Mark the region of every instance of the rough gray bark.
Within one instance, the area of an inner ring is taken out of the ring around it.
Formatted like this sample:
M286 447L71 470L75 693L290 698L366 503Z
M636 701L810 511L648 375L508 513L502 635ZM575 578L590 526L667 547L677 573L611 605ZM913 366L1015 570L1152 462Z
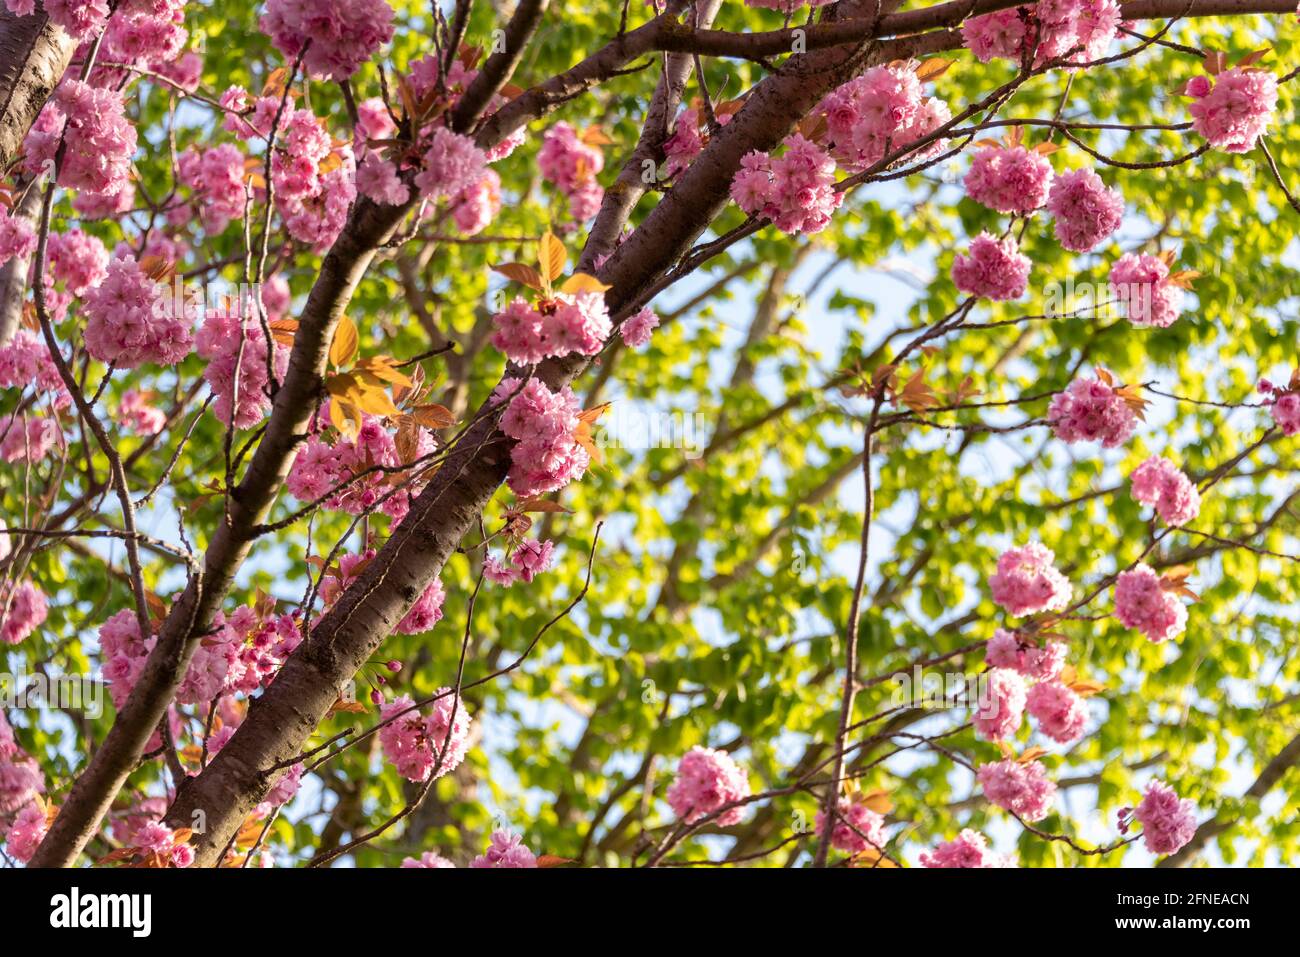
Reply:
M49 95L66 70L77 45L62 29L51 24L42 9L30 16L16 17L0 3L0 166L7 166L18 153L24 138Z
M0 348L12 341L21 324L27 289L27 279L31 260L31 256L14 256L0 267ZM32 183L13 212L13 216L35 222L39 209L41 196L40 183Z

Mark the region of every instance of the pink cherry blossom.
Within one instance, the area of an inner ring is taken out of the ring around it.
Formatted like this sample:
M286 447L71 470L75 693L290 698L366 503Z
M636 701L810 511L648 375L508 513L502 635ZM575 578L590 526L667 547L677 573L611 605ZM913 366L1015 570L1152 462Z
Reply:
M271 38L275 46L291 61L306 48L303 63L307 71L315 77L343 81L352 75L384 44L391 40L394 32L392 8L383 0L269 0L260 26Z
M487 157L470 138L439 125L433 132L423 155L423 169L414 180L423 195L436 199L453 197L473 187L485 176Z
M746 213L770 218L778 228L787 233L816 233L829 224L833 211L842 204L843 194L835 190L835 162L817 145L797 133L784 139L785 152L776 157L756 152L746 154L731 186L731 197Z
M968 254L960 254L955 257L952 269L953 282L960 291L998 301L1014 300L1024 296L1031 267L1031 261L1020 252L1015 238L1011 235L999 240L983 231L971 242Z
M1030 640L1022 641L1016 633L999 628L985 646L986 664L992 668L1009 668L1027 677L1039 679L1052 679L1061 673L1068 648L1064 642L1050 641L1041 647Z
M123 428L141 435L155 435L162 431L167 417L164 411L152 404L152 394L132 389L126 391L118 405L115 419Z
M927 868L1001 868L1009 866L1006 860L989 849L984 835L971 829L963 829L955 840L940 842L932 851L922 852L919 858L921 865Z
M1153 455L1136 468L1130 476L1132 498L1142 504L1154 507L1163 521L1170 526L1184 525L1196 518L1200 507L1200 496L1196 487L1184 473L1170 460Z
M1099 176L1091 170L1079 169L1058 175L1051 188L1046 206L1055 218L1054 234L1064 248L1076 252L1086 252L1094 248L1118 229L1123 220L1124 202L1122 196L1116 191L1106 187Z
M30 581L25 580L16 584L6 583L0 585L0 642L10 645L16 645L28 638L47 619L48 609L46 598L42 591Z
M425 589L397 625L396 632L403 634L419 634L429 630L443 617L442 606L446 596L440 579L435 578Z
M1015 814L1027 822L1032 823L1042 819L1049 813L1056 794L1056 785L1047 777L1045 768L1039 760L1022 763L1009 759L985 764L978 769L977 777L986 797L990 802Z
M1115 294L1119 301L1126 303L1129 321L1138 326L1168 327L1177 319L1183 297L1183 290L1169 280L1169 266L1162 258L1148 254L1125 253L1111 268L1110 280L1115 289Z
M69 292L80 296L101 283L106 276L109 257L104 245L99 239L75 228L63 233L51 233L47 245L48 259L51 276L64 282Z
M619 328L620 335L627 346L634 348L639 348L649 343L654 329L658 327L660 320L658 316L650 307L646 306L624 321Z
M578 428L580 407L577 397L567 386L554 393L538 379L532 378L520 388L518 379L507 378L499 385L495 397L500 400L513 395L501 419L500 427L505 434L517 442L511 451L512 465L506 481L516 494L524 497L555 491L583 475L590 461L588 453L574 438Z
M1278 99L1278 85L1275 77L1267 71L1237 67L1224 71L1214 78L1212 87L1190 106L1193 128L1214 147L1232 153L1244 153L1251 150L1273 121Z
M30 221L6 211L0 211L0 265L15 257L27 259L34 251L37 243L35 232Z
M1068 604L1074 592L1070 583L1053 565L1055 554L1040 543L1030 543L1021 547L1009 549L998 558L997 570L989 579L990 590L994 601L1015 616L1031 615L1044 611L1062 611Z
M267 341L260 322L253 319L210 311L196 338L196 352L208 362L203 374L217 399L212 408L219 421L241 429L250 428L262 420L270 409L269 382L267 364ZM289 351L284 345L272 339L272 361L277 382L283 379L288 369ZM245 304L235 302L233 311L239 312Z
M188 355L193 345L193 334L187 304L176 301L167 288L149 278L134 258L117 258L110 263L104 281L87 293L84 299L84 309L87 319L84 332L87 350L95 359L114 363L120 368L133 368L145 363L174 365Z
M1166 589L1156 572L1143 562L1132 569L1119 574L1115 587L1115 616L1124 626L1142 631L1150 641L1158 643L1177 636L1184 631L1187 619L1187 611L1175 592Z
M869 849L882 850L886 843L884 817L866 805L843 795L837 802L837 815L830 837L832 847L849 854L857 854ZM814 827L818 835L825 837L827 829L826 815L820 809L816 816Z
M1019 145L1006 147L994 146L986 147L976 154L964 181L966 192L971 199L1001 213L1027 214L1043 206L1047 201L1053 177L1051 164L1043 153Z
M462 763L468 749L472 722L463 702L447 688L441 688L435 693L441 695L431 704L427 716L418 710L406 711L415 703L407 694L381 706L381 717L388 722L379 730L380 744L386 759L395 766L399 774L411 781L427 781L437 765L437 778L449 773Z
M978 735L986 740L999 741L1014 735L1021 725L1027 696L1026 683L1017 672L1003 668L994 668L987 673L985 689L972 716L972 722Z
M966 19L960 26L964 43L981 62L988 62L995 58L1020 60L1026 39L1029 7L1021 7L997 11L989 14Z
M1097 379L1076 379L1063 391L1054 396L1048 410L1048 419L1057 438L1070 443L1100 440L1104 448L1115 448L1126 442L1135 431L1137 420L1136 415L1115 388Z
M1154 779L1147 786L1142 800L1134 810L1134 818L1143 826L1143 839L1148 850L1155 854L1163 855L1175 853L1192 840L1197 830L1194 802L1188 799L1179 799L1175 791L1163 782Z
M16 413L0 418L0 458L7 462L36 462L46 457L62 440L62 432L57 421L52 418L28 413L20 415Z
M534 868L538 866L536 858L532 851L522 844L521 836L507 830L497 830L492 834L490 846L484 854L474 859L469 866L473 868Z
M46 812L39 803L34 802L24 806L19 812L5 837L7 853L22 864L30 860L48 830L48 820Z
M1058 743L1070 743L1083 735L1088 719L1088 711L1084 698L1059 681L1039 681L1028 691L1027 706L1030 715L1037 720L1041 732Z
M455 864L446 858L432 851L428 851L421 854L419 858L409 857L404 858L400 866L402 868L454 868Z
M681 758L676 777L667 792L667 800L678 819L690 824L750 795L748 776L725 751L696 746ZM723 828L738 823L744 816L744 806L731 807L710 821Z

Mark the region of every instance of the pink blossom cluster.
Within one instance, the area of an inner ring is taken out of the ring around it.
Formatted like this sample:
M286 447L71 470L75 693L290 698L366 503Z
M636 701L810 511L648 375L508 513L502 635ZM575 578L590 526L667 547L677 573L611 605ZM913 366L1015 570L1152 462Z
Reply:
M1115 448L1127 441L1135 431L1137 419L1132 410L1114 387L1095 379L1076 379L1063 391L1054 396L1048 410L1048 418L1056 437L1068 443L1100 440L1104 448Z
M932 851L921 852L919 859L921 864L927 868L1002 868L1008 866L1007 860L989 849L984 835L971 829L963 829L956 839L939 843Z
M784 139L785 152L778 157L753 150L745 155L730 187L730 196L747 214L769 218L781 230L788 233L817 233L828 225L834 212L843 202L843 194L835 189L835 161L813 142L797 133Z
M895 63L870 68L828 94L813 112L826 117L830 153L841 166L853 172L860 172L884 159L887 151L894 154L932 133L952 118L946 102L925 94L921 81L910 63ZM913 163L928 159L943 150L943 140L936 140L906 155L906 161Z
M190 866L194 860L194 848L178 839L177 833L160 822L149 822L142 825L135 831L132 846L139 854L153 855L175 867L182 868Z
M320 250L328 248L341 230L356 194L354 158L350 150L334 151L333 143L321 120L308 109L295 109L282 121L281 146L273 157L271 171L277 206L286 228L293 237ZM254 123L263 120L269 130L279 100L263 97L254 110ZM274 101L266 107L270 117L257 117L267 99ZM333 152L335 160L326 162Z
M223 613L218 612L213 619L214 632L201 641L192 658L176 695L179 704L207 704L221 695L232 693L239 688L245 678L247 668L243 654L244 638L239 628L226 619Z
M550 540L541 541L534 539L527 539L517 544L505 562L493 555L487 556L484 561L484 574L487 579L497 584L508 587L518 581L529 583L539 574L549 569L551 565L554 545Z
M1028 257L1020 253L1015 237L1008 235L999 241L986 232L982 232L971 241L968 254L957 254L952 267L952 277L955 285L962 292L996 301L1006 301L1020 298L1025 293L1032 264Z
M14 257L25 259L34 252L37 242L35 232L30 221L20 216L16 216L9 212L0 212L0 266Z
M512 300L503 311L493 316L494 332L491 342L513 362L522 366L532 365L548 357L562 357L574 353L593 356L600 351L613 330L603 292L558 293L533 305L519 296Z
M130 0L120 4L108 23L97 62L152 70L170 78L189 90L197 87L197 76L191 88L186 82L191 60L197 59L197 54L181 55L189 33L183 26L185 0ZM92 74L92 82L99 86L112 86L124 81L127 72L116 67L99 65Z
M228 686L229 692L250 694L260 688L269 685L284 662L302 640L298 613L261 615L252 607L240 606L223 623L229 631L225 639L236 647L239 661L231 670Z
M1083 735L1088 719L1088 710L1084 698L1062 682L1056 680L1040 681L1031 687L1027 696L1027 709L1030 715L1037 720L1040 731L1058 743L1068 743L1076 740Z
M271 405L266 337L260 321L227 313L243 311L236 303L234 309L210 310L198 332L195 343L196 352L207 361L203 375L216 398L212 409L220 422L241 429L250 428L264 418ZM273 338L271 362L277 382L283 380L288 368L289 350Z
M536 857L530 849L523 844L521 836L507 830L496 830L492 835L490 845L483 855L475 858L469 865L473 868L536 868L538 865Z
M1261 393L1269 397L1267 403L1276 426L1282 429L1283 433L1289 436L1300 433L1300 393L1291 388L1276 385L1267 379L1261 379L1258 388ZM0 363L0 384L4 383L2 376L3 365Z
M750 795L748 776L725 751L696 746L681 758L676 776L666 795L668 802L677 818L690 824ZM738 823L744 816L744 806L731 807L710 821L723 828Z
M1143 562L1131 569L1120 573L1115 584L1115 616L1126 627L1139 629L1150 641L1160 643L1184 632L1187 619L1187 611L1175 592L1167 589L1158 574Z
M44 808L37 802L32 802L21 808L5 836L7 853L20 863L27 863L35 853L48 830L48 816Z
M1116 35L1121 21L1120 7L1116 0L1041 0L1035 5L999 11L965 20L961 28L964 42L982 63L1000 57L1020 62L1030 41L1036 40L1034 66L1040 66L1050 61L1064 58L1069 66L1080 65L1102 58Z
M178 160L178 175L180 182L191 188L205 230L213 237L222 232L231 221L243 219L246 196L244 184L245 156L234 144L226 143L201 151L192 147L181 154Z
M1010 758L1001 761L982 765L977 772L977 778L988 800L1030 823L1043 819L1049 813L1056 794L1056 786L1047 776L1045 767L1039 761L1019 762Z
M886 843L884 817L863 803L842 795L837 802L835 824L830 833L831 846L848 854L857 854L869 849L882 850ZM814 827L818 835L825 837L827 826L826 815L820 809L816 816Z
M46 457L54 447L62 442L62 432L56 419L43 416L13 413L0 419L0 458L7 462L24 461L34 463Z
M16 584L7 582L0 586L0 642L10 645L16 645L28 638L47 619L48 609L46 598L42 591L27 579Z
M704 124L704 118L700 109L692 107L683 110L677 117L672 135L664 142L663 149L665 156L665 176L670 177L687 168L704 147L707 135L707 128Z
M71 402L71 396L67 391L45 341L39 334L27 329L20 328L8 345L0 347L0 388L17 388L34 387L41 392L50 394L55 408L66 408Z
M45 791L44 777L37 762L19 746L12 728L0 708L0 815L11 814L30 802Z
M1053 179L1053 170L1046 156L1039 152L1021 145L1006 146L987 146L976 154L964 180L967 195L973 200L1000 213L1026 215L1041 207L1047 202Z
M1183 290L1170 281L1169 265L1160 257L1147 254L1126 253L1112 265L1109 278L1118 300L1127 304L1127 315L1130 322L1139 326L1167 327L1177 320L1183 297Z
M174 365L188 355L193 344L191 307L168 294L169 290L146 275L135 258L118 258L109 263L104 281L86 294L84 301L86 320L84 332L87 351L96 359L116 364L120 368L134 368L142 364Z
M1190 842L1196 832L1195 804L1189 799L1179 799L1175 791L1163 782L1154 779L1147 786L1142 800L1135 809L1133 816L1143 827L1144 842L1148 850L1155 854L1173 854Z
M582 222L594 216L603 200L604 192L596 177L604 168L604 154L598 147L584 141L572 125L562 121L555 124L546 131L538 157L538 165L544 179L568 197L570 214L575 221Z
M654 329L658 327L660 323L659 316L647 305L624 321L619 328L619 332L625 344L633 348L639 348L649 343Z
M142 435L155 435L161 432L166 422L166 412L152 404L152 394L141 390L131 389L125 392L118 404L115 421L129 431Z
M346 80L384 44L391 40L394 32L392 8L383 0L269 0L259 25L286 58L294 61L301 52L305 69L313 76L320 79Z
M994 601L1015 616L1031 615L1044 611L1061 611L1068 605L1073 593L1071 584L1054 566L1054 552L1037 542L1004 551L997 561L997 570L989 579L990 590Z
M365 415L355 438L339 437L331 444L320 434L313 435L295 457L286 481L286 487L300 502L311 503L323 498L325 507L355 515L363 514L377 507L397 523L408 514L411 501L423 489L423 481L412 482L396 492L388 484L388 478L401 462L393 435L383 427L381 418ZM416 459L434 451L434 438L428 431L421 428L418 432L415 450Z
M128 188L132 156L137 148L137 133L125 114L121 94L111 89L100 89L73 79L65 79L57 88L43 113L50 112L51 128L29 134L28 163L39 170L47 159L53 159L62 131L65 150L58 178L59 185L109 197L119 196Z
M1027 698L1027 685L1022 676L1016 672L1005 668L994 668L987 673L985 686L971 721L978 735L986 740L999 741L1014 735L1021 725Z
M380 710L382 719L388 722L379 730L380 744L385 757L404 778L419 782L427 781L437 766L437 778L454 771L464 759L469 746L471 722L463 701L448 688L440 688L436 693L440 696L432 703L428 716L411 707L415 704L409 695L403 695L383 705Z
M410 188L402 181L394 163L384 160L376 152L368 152L358 167L355 180L357 191L375 203L383 205L402 205L410 199Z
M1196 487L1184 473L1172 462L1162 457L1152 456L1136 468L1130 476L1132 497L1141 504L1153 506L1166 524L1172 526L1184 525L1196 518L1200 507L1200 496Z
M1237 67L1220 73L1212 82L1200 77L1201 82L1189 85L1188 93L1197 97L1190 107L1193 128L1214 147L1232 153L1244 153L1251 150L1273 121L1278 99L1277 79L1267 71Z
M493 396L496 401L510 400L500 421L500 429L516 442L511 451L512 465L507 477L508 484L517 495L525 497L555 491L583 475L590 461L589 454L575 438L579 424L580 401L568 386L553 392L537 378L531 378L520 387L519 379L508 377L501 382Z
M406 856L403 860L399 868L426 868L430 869L455 868L455 863L431 850L421 854L419 858Z
M411 62L408 79L412 92L417 100L424 100L435 90L441 69L440 57L430 54ZM470 84L477 76L479 71L458 56L452 63L444 79L443 92L447 95L449 107L454 107ZM485 152L487 160L493 162L508 156L524 142L527 134L526 128L521 126ZM484 118L489 117L509 101L502 94L495 94L489 101L483 112Z
M487 155L467 136L455 132L444 126L438 126L432 131L423 154L423 170L415 177L415 183L423 195L435 199L450 199L476 187L486 174Z
M1068 648L1062 641L1048 641L1043 647L1029 640L1022 640L1017 633L999 628L985 646L986 664L992 668L1009 668L1028 678L1047 680L1055 678L1061 673Z
M109 685L110 696L117 708L121 708L141 675L147 657L155 642L153 635L146 639L142 637L137 616L132 610L123 609L107 619L99 628L99 639L102 662L102 672Z
M1039 23L1037 56L1036 61L1038 65L1064 57L1069 65L1080 65L1102 58L1117 33L1121 20L1121 10L1117 0L1039 0L1035 8Z
M442 607L445 600L445 591L439 578L434 578L399 622L395 631L404 634L419 634L430 630L443 616Z
M1065 249L1075 252L1088 252L1119 229L1123 219L1124 201L1118 191L1106 187L1100 177L1092 170L1080 169L1059 174L1053 183L1045 206L1054 217L1054 232L1057 239Z
M1021 60L1029 29L1029 7L1020 7L1001 10L988 14L969 18L963 21L961 28L964 45L982 62L989 62L995 58Z
M90 289L100 284L106 276L109 256L104 244L97 238L75 228L63 233L52 233L48 238L47 249L50 272L54 279L63 281L68 291L78 296L83 295Z
M451 199L451 212L453 221L460 232L466 236L472 236L480 232L495 219L501 208L501 182L499 174L494 170L488 169L478 181L464 189Z
M60 27L77 41L89 39L103 28L111 13L111 7L108 0L44 0L43 7L51 22ZM9 11L16 16L27 16L35 11L35 0L4 0Z

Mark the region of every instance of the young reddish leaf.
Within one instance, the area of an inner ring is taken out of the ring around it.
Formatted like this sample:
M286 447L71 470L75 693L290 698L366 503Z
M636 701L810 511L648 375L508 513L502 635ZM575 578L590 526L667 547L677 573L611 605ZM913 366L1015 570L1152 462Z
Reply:
M431 430L438 430L451 427L456 421L454 414L444 406L437 404L427 404L419 406L412 410L412 415L419 424Z
M514 281L522 284L537 291L541 291L544 285L542 275L533 267L520 263L508 263L502 265L490 267L495 271Z

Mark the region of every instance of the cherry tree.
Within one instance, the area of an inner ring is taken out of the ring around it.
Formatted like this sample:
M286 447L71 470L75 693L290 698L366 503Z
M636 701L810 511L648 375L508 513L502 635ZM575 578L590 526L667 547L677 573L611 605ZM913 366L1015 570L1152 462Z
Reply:
M34 866L324 866L346 855L363 866L752 865L983 867L1224 859L1294 860L1295 831L1260 801L1297 781L1295 433L1300 432L1294 232L1300 147L1291 127L1300 32L1293 0L976 0L907 4L867 0L626 0L607 9L545 0L275 0L206 6L175 0L5 0L0 22L0 632L14 691L45 688L43 705L7 694L0 712L0 833L6 858ZM59 696L81 678L108 694L103 709ZM669 441L629 439L629 421L668 427Z

